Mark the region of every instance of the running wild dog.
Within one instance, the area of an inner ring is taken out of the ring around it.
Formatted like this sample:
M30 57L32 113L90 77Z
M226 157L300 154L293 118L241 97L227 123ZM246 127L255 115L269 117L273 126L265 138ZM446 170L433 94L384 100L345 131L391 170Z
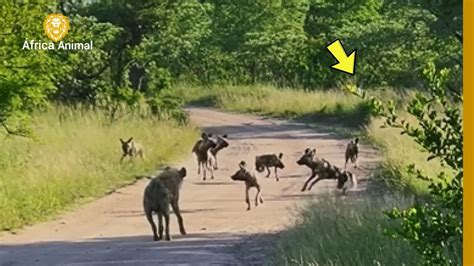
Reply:
M231 179L235 181L243 181L245 182L245 186L246 196L245 200L248 206L247 210L250 211L251 207L249 196L249 192L250 188L254 187L257 189L257 193L255 199L255 206L259 206L259 200L261 204L263 204L263 200L261 194L261 188L257 181L257 180L254 174L250 172L246 169L246 163L245 161L241 161L239 165L239 169L235 174L231 176Z
M201 139L197 141L192 150L192 152L196 153L198 164L198 174L200 174L202 167L203 173L203 180L206 180L206 169L208 169L211 173L211 179L215 178L214 177L213 173L213 169L208 163L210 156L214 156L208 151L212 148L216 147L217 145L213 140L209 138L211 134L202 133L201 138Z
M346 169L347 164L349 160L353 163L355 168L359 167L358 166L358 156L359 150L358 145L359 139L357 138L354 139L349 142L346 148L345 155L345 162L344 169Z
M213 156L208 156L210 160L208 163L212 166L214 170L217 170L218 168L217 157L217 153L221 150L229 146L229 144L227 140L227 136L226 134L221 136L217 135L217 137L216 146L212 148L209 150L212 155Z
M174 168L167 167L158 175L152 179L145 189L143 201L143 205L146 217L151 226L153 234L153 241L163 240L163 217L165 221L165 228L166 240L170 241L171 239L169 229L170 212L169 208L170 204L177 218L181 234L185 235L186 233L179 207L179 193L183 180L186 175L186 170L184 167L179 170ZM153 212L157 213L158 219L158 224L159 236L157 233L157 229L152 216Z
M144 159L144 154L143 149L140 145L133 140L133 137L131 137L126 141L124 141L124 140L120 138L121 146L123 153L120 162L122 162L124 158L128 156L129 156L131 160L133 157L139 156Z
M263 172L265 168L267 169L267 173L266 177L268 178L269 177L271 173L270 171L270 167L274 167L275 176L277 181L279 181L277 170L278 168L283 169L285 167L281 160L283 156L283 153L279 153L278 157L274 154L267 154L259 156L256 156L255 163L256 170L261 173L262 172Z
M317 149L310 150L312 149L307 148L301 158L297 162L298 165L305 165L312 170L312 174L305 183L302 189L304 192L308 187L308 191L318 182L325 179L335 179L338 181L337 188L342 190L344 195L349 187L348 181L350 181L353 188L357 188L357 179L353 174L349 172L332 165L327 161L323 159L314 158ZM313 182L309 186L308 185L312 180Z

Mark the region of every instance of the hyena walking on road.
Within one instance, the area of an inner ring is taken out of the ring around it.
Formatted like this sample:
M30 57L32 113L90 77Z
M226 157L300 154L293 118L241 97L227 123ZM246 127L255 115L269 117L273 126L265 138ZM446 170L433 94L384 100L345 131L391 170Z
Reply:
M247 210L250 210L251 208L249 193L250 188L254 187L257 189L257 193L255 199L255 206L259 206L259 201L262 205L263 203L263 199L261 195L261 186L258 184L257 179L254 174L247 170L246 167L246 163L245 161L241 161L239 165L239 169L235 174L231 176L231 179L235 181L244 181L245 183L245 187L246 195L245 200L248 206Z
M153 241L163 240L163 217L165 221L165 228L166 240L171 240L169 229L170 212L169 207L170 204L177 218L181 235L185 235L186 233L179 207L179 193L183 180L186 175L186 170L183 166L180 170L168 167L161 173L152 179L145 189L143 201L143 204L146 217L151 226L153 234ZM158 226L159 236L157 233L157 229L152 216L153 212L157 213L158 217Z
M318 182L325 179L335 179L338 181L337 186L338 189L342 189L344 195L349 186L349 180L353 188L357 188L357 179L353 174L349 172L332 165L327 161L323 159L314 158L317 149L310 150L312 149L307 148L301 158L297 162L298 165L305 165L311 169L312 173L303 186L302 191L309 190ZM308 185L312 180L313 182L308 186Z
M134 141L132 136L126 141L124 141L124 140L120 138L121 146L123 154L122 155L120 162L122 162L125 157L129 156L130 158L131 159L137 156L139 156L144 159L144 152L142 146Z
M285 167L281 160L283 156L283 153L279 153L278 157L274 154L267 154L259 156L256 156L255 163L256 170L261 173L262 172L263 172L265 168L267 169L267 173L266 177L268 178L271 174L270 167L274 167L274 171L275 175L277 181L279 181L277 170L278 168L283 169Z

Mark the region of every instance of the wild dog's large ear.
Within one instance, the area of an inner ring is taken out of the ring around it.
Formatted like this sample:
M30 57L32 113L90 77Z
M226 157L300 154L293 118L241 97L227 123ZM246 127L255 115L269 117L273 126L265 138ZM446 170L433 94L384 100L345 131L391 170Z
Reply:
M316 153L316 149L314 148L311 152L311 156L314 156Z
M130 137L127 141L127 143L130 143L133 139L133 137Z
M206 139L207 138L207 134L206 133L202 133L201 136L201 138Z
M221 137L226 138L227 138L227 134L225 134Z
M182 179L184 179L185 175L186 177L187 171L185 167L182 167L179 171L179 173Z
M357 136L354 140L354 143L357 144L358 144L359 140L359 139Z
M306 154L310 153L311 151L311 149L310 148L306 148L304 152Z
M279 153L279 154L278 158L281 159L282 159L283 155L283 153Z
M121 143L125 143L125 141L123 139L119 138L119 139Z
M213 135L214 134L210 133L209 132L208 137L212 137Z
M239 166L241 170L245 169L246 165L246 162L245 161L241 161L239 164Z

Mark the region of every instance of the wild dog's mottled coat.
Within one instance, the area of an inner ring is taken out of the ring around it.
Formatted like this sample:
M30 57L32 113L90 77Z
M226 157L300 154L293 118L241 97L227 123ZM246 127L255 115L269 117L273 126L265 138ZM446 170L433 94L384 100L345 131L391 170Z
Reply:
M277 181L279 181L277 170L278 168L283 169L285 167L281 160L283 156L282 152L278 156L274 154L267 154L259 156L256 156L255 163L256 170L259 172L263 172L265 168L267 169L267 173L266 177L269 177L271 173L269 167L274 167L275 176Z
M124 140L120 138L121 146L123 154L122 155L120 162L122 162L124 158L128 156L129 156L131 160L133 157L139 156L143 159L144 155L143 149L140 144L136 143L133 139L133 137L131 137L126 141L124 141Z
M310 150L309 148L305 150L303 156L296 163L300 165L305 165L312 170L312 174L305 183L302 189L304 192L308 187L308 191L318 182L325 179L335 179L338 181L337 188L343 190L344 194L349 186L348 184L349 180L352 184L352 187L357 188L357 179L353 174L349 172L332 165L327 161L323 159L315 158L316 149ZM314 181L309 186L308 185L314 178Z
M221 136L217 135L216 146L211 148L209 150L212 156L209 156L208 163L214 170L217 170L218 168L217 157L217 153L221 150L229 146L229 144L227 140L227 136L226 134Z
M174 168L167 167L162 173L152 179L145 189L143 201L143 204L146 217L152 228L154 242L163 239L163 216L165 220L165 228L166 240L171 240L169 229L169 223L170 215L169 206L171 206L177 218L181 234L185 235L186 233L179 207L179 193L183 180L186 175L186 170L184 167L179 170ZM159 237L157 234L157 229L152 216L153 212L157 213L159 225Z
M249 196L249 192L250 188L254 187L257 189L257 193L255 199L255 206L258 206L259 202L263 204L263 199L261 195L261 187L258 183L257 179L254 174L247 170L245 161L241 161L239 165L239 169L235 174L231 176L231 179L235 181L244 181L245 183L245 190L246 196L245 200L248 206L247 210L251 210L251 206Z
M345 162L344 169L346 169L347 164L349 160L353 163L355 168L359 167L358 166L358 157L359 149L358 145L359 139L357 138L353 139L355 140L351 140L351 142L347 145L345 153Z
M210 156L213 156L211 152L209 150L212 148L216 147L217 145L213 140L209 138L213 135L211 134L202 133L201 138L201 139L197 141L192 150L195 154L196 153L198 165L198 174L200 174L202 167L203 173L203 180L206 180L206 169L208 169L211 173L211 179L215 178L214 177L213 172L213 168L209 166L209 163L208 163Z

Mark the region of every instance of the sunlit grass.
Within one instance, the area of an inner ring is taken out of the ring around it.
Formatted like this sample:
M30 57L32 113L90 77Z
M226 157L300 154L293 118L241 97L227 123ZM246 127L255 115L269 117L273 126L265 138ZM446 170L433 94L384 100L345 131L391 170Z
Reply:
M308 91L289 89L280 89L267 85L241 86L225 86L205 88L181 85L174 90L181 95L186 102L193 104L197 103L211 105L224 110L258 114L291 119L304 119L308 122L317 123L329 123L332 130L340 134L343 130L345 135L360 135L377 145L381 150L381 171L376 174L381 180L388 181L388 185L398 189L408 189L419 194L426 194L428 185L407 172L406 166L414 163L419 169L433 177L444 169L438 160L427 161L428 154L422 151L420 146L407 136L400 134L400 129L388 128L381 128L383 120L379 118L372 118L368 104L359 98L341 90L322 90ZM383 100L393 99L400 107L404 106L414 94L413 91L402 91L389 88L376 89L369 93ZM405 112L400 112L403 119L416 123L415 119Z
M82 108L77 109L57 107L35 115L33 130L35 138L9 137L1 140L0 159L0 230L11 230L58 213L73 204L90 200L126 183L130 183L136 176L153 170L160 165L170 162L187 153L198 133L193 127L178 125L171 121L156 121L155 119L133 115L126 116L110 124L110 119L103 113ZM145 148L145 160L136 159L130 162L119 163L121 152L119 138L132 137Z
M394 228L395 223L385 217L382 211L395 207L406 207L413 201L406 197L384 194L386 195L366 196L360 199L348 198L325 198L309 204L297 214L298 220L297 224L280 235L272 254L272 265L316 265L320 266L331 265L418 265L420 255L407 243L402 240L391 238L384 234L384 230Z
M366 122L369 117L370 111L367 105L361 100L348 94L338 90L320 91L309 91L289 89L278 89L272 86L262 85L257 85L253 86L225 86L206 88L179 86L174 90L184 97L185 101L192 104L205 104L229 111L245 112L275 117L299 119L314 120L325 123L329 122L338 123L342 126L349 126L356 127L360 124Z

